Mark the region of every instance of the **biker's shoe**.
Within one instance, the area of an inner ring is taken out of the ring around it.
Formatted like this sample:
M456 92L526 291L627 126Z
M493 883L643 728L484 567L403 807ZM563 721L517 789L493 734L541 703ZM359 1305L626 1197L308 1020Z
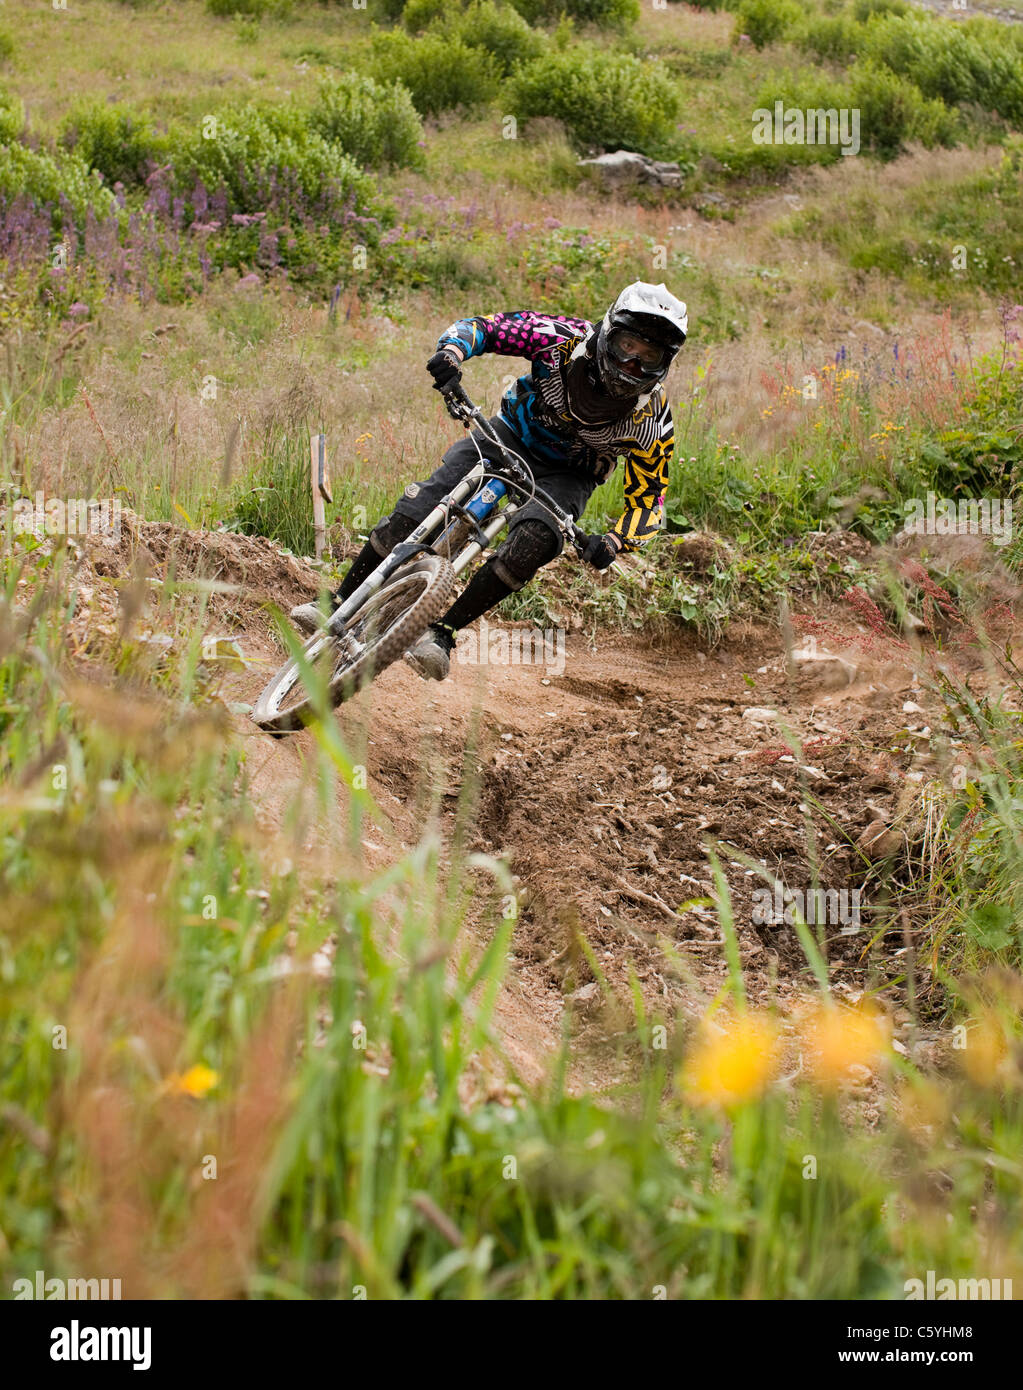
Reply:
M404 654L405 661L424 679L443 680L448 676L450 667L450 654L454 648L456 640L456 634L454 630L440 624L435 624L430 626Z
M338 605L334 600L333 596L326 596L322 602L312 602L294 607L290 613L291 620L298 629L307 635L311 635L320 629L335 611Z

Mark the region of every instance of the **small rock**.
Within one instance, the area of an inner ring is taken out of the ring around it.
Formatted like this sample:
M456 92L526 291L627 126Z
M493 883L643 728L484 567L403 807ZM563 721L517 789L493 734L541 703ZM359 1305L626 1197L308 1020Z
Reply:
M579 166L591 168L610 184L615 185L632 182L644 183L677 188L681 187L682 179L680 167L677 163L655 161L641 154L624 150L606 153L591 159L579 160Z
M598 986L595 981L591 981L566 996L565 997L567 1002L580 1003L588 1003L596 998L598 991Z
M777 710L765 707L751 707L744 709L742 716L743 720L757 724L767 724L775 722L778 717Z
M814 678L826 689L832 689L850 685L854 682L858 674L858 669L855 663L812 644L804 648L792 651L792 660L795 664L804 668L804 674L813 673Z
M901 833L888 827L883 820L873 820L857 839L856 846L873 862L893 857L901 852L903 845L903 837Z

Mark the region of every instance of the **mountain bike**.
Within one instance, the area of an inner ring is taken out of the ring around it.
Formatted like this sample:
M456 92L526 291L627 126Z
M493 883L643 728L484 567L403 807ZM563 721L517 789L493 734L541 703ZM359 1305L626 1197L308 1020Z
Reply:
M334 708L361 690L408 649L426 629L449 609L460 577L500 538L515 511L527 502L538 502L550 515L561 535L581 555L586 536L571 516L537 486L529 463L499 439L483 412L472 401L458 382L442 393L450 416L482 435L492 457L486 457L475 434L470 434L479 455L477 463L405 540L397 545L363 583L275 674L257 699L250 718L265 731L283 733L299 730L320 714L324 703Z

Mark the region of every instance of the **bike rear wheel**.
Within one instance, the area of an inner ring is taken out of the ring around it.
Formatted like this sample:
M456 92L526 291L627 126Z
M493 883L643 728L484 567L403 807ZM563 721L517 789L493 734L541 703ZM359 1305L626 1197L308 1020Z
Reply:
M374 676L399 657L449 607L456 576L449 561L438 555L421 555L399 567L350 619L340 634L324 630L313 635L303 647L304 661L326 672L328 704L334 708L370 683ZM284 664L263 690L252 712L252 720L267 732L291 732L301 729L316 716L316 708L305 685L297 659Z

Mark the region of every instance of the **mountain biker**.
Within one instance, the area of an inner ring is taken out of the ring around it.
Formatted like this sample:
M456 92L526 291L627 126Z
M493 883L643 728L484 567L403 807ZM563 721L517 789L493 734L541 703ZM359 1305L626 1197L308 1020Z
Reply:
M687 334L687 308L663 286L636 281L622 291L599 324L526 310L457 320L441 336L427 366L439 391L460 381L463 361L486 352L529 358L532 368L505 393L499 414L489 422L504 443L527 460L540 487L578 520L594 488L624 462L625 511L607 533L587 536L582 558L599 570L607 569L620 551L637 549L659 531L673 445L673 422L662 383ZM457 632L519 589L561 552L564 537L537 502L527 502L512 516L504 539L443 617L428 628L406 654L406 659L424 678L446 678ZM401 540L405 539L479 459L473 440L464 437L449 448L431 478L408 486L390 514L378 522L332 599L331 611L345 601ZM305 631L314 632L326 616L315 602L292 609L292 620ZM475 435L485 455L486 439Z

